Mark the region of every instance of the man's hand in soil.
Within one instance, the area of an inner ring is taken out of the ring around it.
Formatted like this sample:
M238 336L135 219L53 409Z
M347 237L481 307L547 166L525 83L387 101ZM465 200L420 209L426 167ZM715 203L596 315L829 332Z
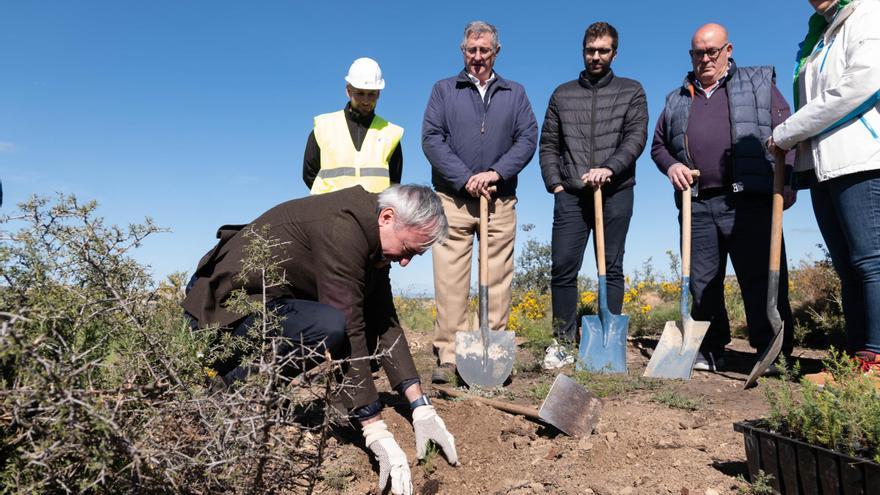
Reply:
M413 491L410 468L405 454L394 439L392 434L388 431L384 420L371 422L363 427L363 434L366 445L373 453L380 466L379 479L379 492L384 492L390 477L391 483L391 493L395 495L412 495Z
M443 421L437 414L434 407L430 405L424 405L415 408L412 412L413 424L415 434L417 457L420 460L424 458L426 454L428 441L432 441L442 449L448 461L452 465L458 465L458 459L453 435L449 433Z

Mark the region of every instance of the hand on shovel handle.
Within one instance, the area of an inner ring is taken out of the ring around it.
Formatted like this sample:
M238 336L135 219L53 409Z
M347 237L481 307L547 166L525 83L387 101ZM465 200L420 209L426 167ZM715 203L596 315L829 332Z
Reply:
M692 192L689 185L682 192L681 225L681 262L682 270L680 286L680 319L676 321L667 321L657 345L644 372L645 377L690 380L695 360L710 323L706 321L695 321L691 319L689 308L689 281L691 250L691 208ZM698 177L700 172L692 169L689 173L690 177Z
M691 207L692 195L691 186L689 185L682 193L682 239L681 241L682 277L689 277L691 252ZM690 174L692 178L691 183L693 185L694 180L700 176L700 170L690 170Z

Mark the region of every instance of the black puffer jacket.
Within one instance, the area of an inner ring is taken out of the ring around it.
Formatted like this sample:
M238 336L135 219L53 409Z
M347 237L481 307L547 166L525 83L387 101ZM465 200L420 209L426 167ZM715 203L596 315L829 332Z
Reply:
M635 163L645 147L647 136L648 114L645 93L640 83L634 80L617 77L611 71L594 84L583 71L578 79L559 86L551 96L543 124L540 142L540 163L546 188L551 192L560 183L568 191L573 192L585 188L580 177L593 167L607 167L613 172L611 183L605 189L610 192L633 186L635 182Z

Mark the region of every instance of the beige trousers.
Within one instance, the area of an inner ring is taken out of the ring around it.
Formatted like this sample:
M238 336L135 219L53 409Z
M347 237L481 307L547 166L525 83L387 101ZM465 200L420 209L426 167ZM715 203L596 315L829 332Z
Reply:
M478 256L478 250L474 248L474 240L479 231L479 199L454 197L438 192L449 224L449 238L444 245L435 245L432 250L435 295L437 315L434 325L434 352L440 364L455 363L455 332L478 330L468 325L468 296L470 291L472 256ZM516 232L516 196L491 199L489 205L488 244L488 320L490 330L505 330L509 319L514 262L514 244Z

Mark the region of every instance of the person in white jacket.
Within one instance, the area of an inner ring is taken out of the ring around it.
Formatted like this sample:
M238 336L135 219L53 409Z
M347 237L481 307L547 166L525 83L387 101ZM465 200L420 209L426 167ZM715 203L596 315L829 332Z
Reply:
M796 147L795 183L810 186L814 213L835 268L841 280L843 309L846 325L846 351L861 361L863 369L880 373L880 0L808 0L817 12L810 19L810 30L800 49L795 76L795 113L775 129L767 144L771 151Z

